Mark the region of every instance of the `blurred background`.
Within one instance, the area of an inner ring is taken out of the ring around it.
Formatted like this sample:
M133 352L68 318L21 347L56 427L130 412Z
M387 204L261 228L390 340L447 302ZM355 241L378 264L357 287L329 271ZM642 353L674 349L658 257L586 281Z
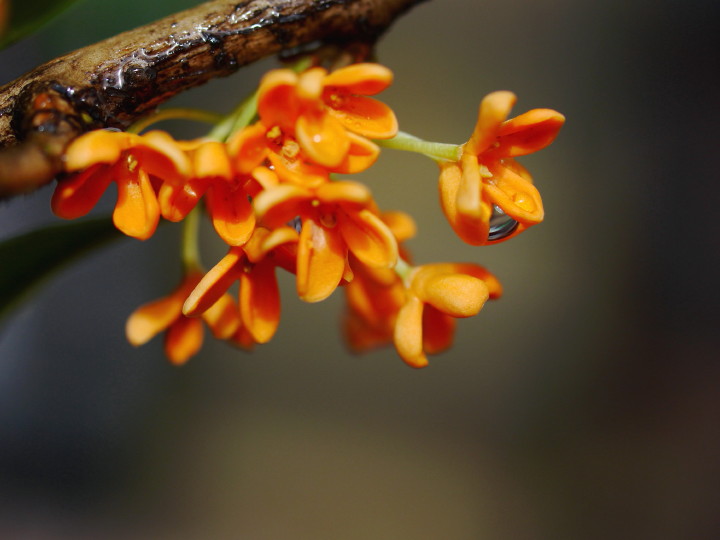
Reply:
M568 122L551 148L520 160L530 169L543 196L547 221L505 244L480 248L465 245L449 230L437 202L435 165L422 157L385 150L378 164L363 176L383 208L406 210L416 218L420 232L409 244L417 262L470 261L488 266L504 283L505 298L486 305L479 316L459 322L455 346L418 372L405 366L391 347L358 357L346 351L339 330L344 298L338 292L323 304L307 305L294 298L292 277L283 275L283 319L275 340L249 354L212 341L182 369L165 362L160 338L137 350L124 340L124 320L138 305L168 293L180 278L177 256L178 226L165 226L147 243L124 239L66 270L0 330L0 537L30 539L96 538L401 539L707 539L720 537L720 385L718 204L718 38L720 3L707 0L514 0L434 0L421 4L396 22L378 45L378 59L395 71L395 85L381 97L395 109L402 129L431 140L460 143L472 132L479 100L490 91L507 88L519 96L514 115L541 106L564 112ZM0 53L0 84L55 56L196 4L191 1L123 1L83 0L32 38ZM173 103L226 111L249 92L275 61L270 59L180 96ZM52 186L0 205L0 239L57 221L48 209ZM207 227L203 254L211 266L224 252ZM168 125L185 137L186 124Z

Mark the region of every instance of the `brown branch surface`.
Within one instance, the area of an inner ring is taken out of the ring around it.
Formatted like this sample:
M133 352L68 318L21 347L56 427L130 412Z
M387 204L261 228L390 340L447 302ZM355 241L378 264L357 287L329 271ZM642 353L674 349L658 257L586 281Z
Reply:
M0 198L32 190L49 181L61 170L63 149L72 139L88 129L103 127L125 128L177 93L204 83L213 78L229 75L240 67L272 54L317 42L374 42L397 16L423 0L255 0L239 1L215 0L148 25L118 35L53 60L0 88L0 147L6 147L0 153Z

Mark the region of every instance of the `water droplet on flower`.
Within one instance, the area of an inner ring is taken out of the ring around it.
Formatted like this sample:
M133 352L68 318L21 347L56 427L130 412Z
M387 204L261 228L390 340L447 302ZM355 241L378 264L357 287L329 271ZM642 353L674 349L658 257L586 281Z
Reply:
M297 233L300 233L302 228L302 220L300 216L297 216L291 220L287 223L287 225L293 228L294 228Z
M491 241L499 240L508 236L518 227L518 222L504 212L501 208L496 205L493 205L493 212L489 224L488 240Z

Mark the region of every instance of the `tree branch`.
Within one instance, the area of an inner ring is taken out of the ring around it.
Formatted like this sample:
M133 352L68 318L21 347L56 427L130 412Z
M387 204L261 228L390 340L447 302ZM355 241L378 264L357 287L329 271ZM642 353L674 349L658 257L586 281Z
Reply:
M213 78L231 74L240 67L272 54L317 42L374 42L398 15L423 0L254 0L240 1L215 0L52 60L0 88L0 147L6 147L0 153L0 199L32 190L49 181L61 170L63 150L69 142L86 130L101 127L125 128L177 93L204 83Z

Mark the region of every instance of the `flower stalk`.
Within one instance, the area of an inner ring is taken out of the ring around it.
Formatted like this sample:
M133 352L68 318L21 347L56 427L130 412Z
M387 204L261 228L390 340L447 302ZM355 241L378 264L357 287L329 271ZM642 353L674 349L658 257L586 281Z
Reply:
M390 139L380 140L373 141L380 146L386 148L423 154L436 161L459 161L463 148L459 145L427 141L403 131L399 131L396 136Z
M202 272L202 265L200 260L199 243L200 207L196 206L187 216L183 221L181 237L181 255L183 267L186 274L194 272Z
M132 124L126 131L130 133L139 134L150 126L163 121L177 119L201 122L215 125L222 121L223 117L219 114L199 109L187 108L170 108L158 111Z

